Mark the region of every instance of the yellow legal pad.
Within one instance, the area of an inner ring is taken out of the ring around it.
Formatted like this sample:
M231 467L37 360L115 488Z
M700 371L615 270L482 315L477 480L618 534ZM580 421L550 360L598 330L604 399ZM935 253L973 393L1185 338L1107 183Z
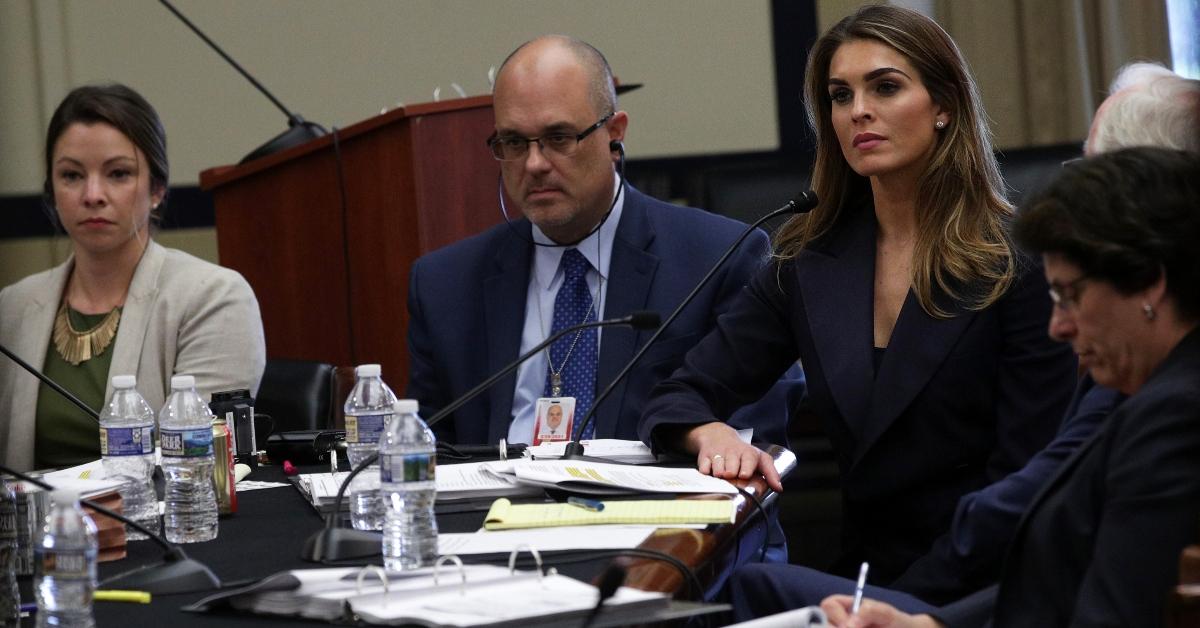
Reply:
M735 512L732 500L650 500L632 501L616 500L604 501L604 510L594 511L565 503L539 504L512 504L507 498L499 498L492 504L485 521L485 529L490 530L607 524L653 524L670 525L724 523L732 523Z

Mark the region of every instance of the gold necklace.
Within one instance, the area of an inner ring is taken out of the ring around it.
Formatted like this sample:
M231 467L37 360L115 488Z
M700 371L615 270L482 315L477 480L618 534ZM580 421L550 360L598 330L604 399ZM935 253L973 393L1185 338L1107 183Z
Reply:
M121 312L119 308L115 308L98 324L89 330L79 331L72 326L69 316L67 302L65 298L57 313L53 333L53 343L60 356L73 367L103 353L115 338L120 320Z

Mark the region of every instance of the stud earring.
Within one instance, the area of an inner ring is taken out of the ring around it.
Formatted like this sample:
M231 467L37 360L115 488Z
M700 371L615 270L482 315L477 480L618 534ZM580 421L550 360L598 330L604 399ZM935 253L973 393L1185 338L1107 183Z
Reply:
M1152 305L1148 303L1144 303L1142 307L1145 316L1147 320L1153 321L1156 317L1156 313Z
M944 121L938 120L935 124L935 128L939 130L941 130L945 128L946 124Z

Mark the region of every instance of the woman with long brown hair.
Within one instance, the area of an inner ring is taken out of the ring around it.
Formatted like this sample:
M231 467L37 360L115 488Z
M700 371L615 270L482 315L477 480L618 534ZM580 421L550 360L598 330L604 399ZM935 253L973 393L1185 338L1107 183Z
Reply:
M977 88L955 43L934 21L913 11L887 5L865 7L837 24L813 45L805 81L805 104L818 141L812 185L821 200L811 214L792 219L776 236L776 257L755 279L713 332L688 354L684 366L658 388L643 417L641 437L656 446L696 455L700 471L731 479L762 472L773 486L781 488L770 458L756 448L742 443L721 419L763 393L785 368L799 359L808 379L807 408L819 417L834 446L841 473L844 518L843 553L832 571L850 575L864 559L871 562L872 582L885 583L896 577L947 528L957 499L1018 469L1053 436L1076 381L1074 356L1045 337L1049 303L1039 270L1015 251L1006 232L1012 209L1004 194Z

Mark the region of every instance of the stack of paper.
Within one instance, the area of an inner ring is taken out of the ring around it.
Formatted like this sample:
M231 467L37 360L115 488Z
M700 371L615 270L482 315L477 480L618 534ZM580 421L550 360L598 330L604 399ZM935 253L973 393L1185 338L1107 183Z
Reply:
M637 493L713 493L733 495L739 491L728 481L703 474L694 468L677 468L622 465L573 460L520 460L513 463L513 470L518 481L523 484L558 488L574 492L607 495Z
M441 503L480 498L537 496L545 493L541 487L520 484L509 468L512 463L496 462L481 462L437 466L436 474L437 501ZM349 472L340 472L336 474L328 473L304 474L298 477L296 485L305 497L319 512L326 513L331 510L340 485L349 476ZM349 500L344 498L342 509L349 510Z

